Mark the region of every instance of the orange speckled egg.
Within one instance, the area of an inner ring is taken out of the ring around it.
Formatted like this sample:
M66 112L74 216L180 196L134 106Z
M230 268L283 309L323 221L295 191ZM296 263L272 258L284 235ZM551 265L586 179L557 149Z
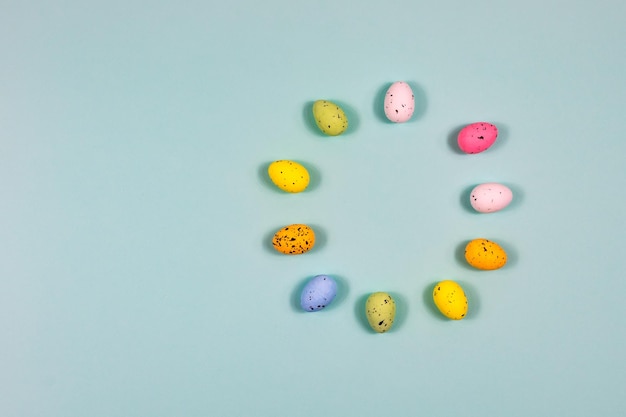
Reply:
M495 242L482 238L471 240L466 246L465 251L465 258L472 267L482 270L494 270L503 267L507 261L507 255L503 248Z
M303 224L291 224L277 231L274 236L272 242L273 246L278 252L289 255L296 255L305 253L312 249L315 243L315 235L313 229L307 225Z

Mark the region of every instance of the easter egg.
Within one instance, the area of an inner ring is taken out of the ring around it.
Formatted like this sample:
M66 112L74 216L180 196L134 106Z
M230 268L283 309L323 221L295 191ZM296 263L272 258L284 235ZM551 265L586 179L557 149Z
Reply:
M504 249L495 242L482 238L472 240L466 245L465 252L465 258L469 265L480 270L495 270L504 266L507 261L507 255Z
M450 280L445 280L436 284L433 291L433 299L436 306L441 313L446 317L453 320L461 320L466 316L468 308L468 301L463 289L458 283Z
M365 307L367 320L373 330L379 333L383 333L391 329L394 321L396 310L395 302L389 294L384 292L377 292L372 294L367 298Z
M300 302L301 308L306 311L312 312L321 310L327 306L333 301L337 294L337 283L333 278L327 275L317 275L308 281L303 288L301 293Z
M319 100L314 102L312 112L313 110L313 116L318 127L324 134L332 136L340 135L342 133L348 128L348 120L342 108L338 105L330 101L324 100Z
M413 115L415 104L415 100L413 92L410 86L405 82L399 81L392 84L387 90L384 101L384 111L387 118L391 121L397 123L402 123L408 121Z
M493 145L497 138L498 130L495 125L485 122L477 122L466 126L458 133L458 145L463 152L470 154L476 154L484 151Z
M472 207L477 211L483 213L492 213L503 209L509 205L513 198L513 193L507 186L497 183L484 183L474 187L470 194L470 202Z
M304 224L291 224L277 231L274 236L272 242L273 246L278 252L289 255L296 255L305 253L312 249L315 243L315 235L313 229Z
M268 168L268 174L272 182L279 188L290 193L298 193L306 189L309 184L310 178L308 171L304 166L296 162L288 160L278 160L270 164Z

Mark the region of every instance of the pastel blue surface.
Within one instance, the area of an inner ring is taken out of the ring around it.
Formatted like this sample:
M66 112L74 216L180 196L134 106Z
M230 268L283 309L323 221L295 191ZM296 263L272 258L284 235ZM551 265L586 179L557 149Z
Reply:
M3 1L0 5L0 342L0 415L4 417L225 416L373 416L623 416L626 405L624 234L625 185L626 6L619 0L493 2L337 1L296 2L281 0L225 2L187 1ZM331 308L315 314L302 314L294 301L307 277L326 273L338 279L340 291ZM268 242L274 230L291 223L307 223L316 229L319 241L311 253L290 257L275 253ZM471 307L467 318L456 323L440 318L430 299L433 284L451 278L463 285ZM289 158L305 164L313 176L309 190L295 195L279 192L264 175L268 163ZM463 244L476 237L492 238L509 251L507 267L489 272L472 270L463 262ZM385 120L381 102L387 87L398 79L411 83L417 100L413 121L395 125ZM496 145L480 155L463 155L454 147L455 131L475 120L495 123L501 131ZM317 98L341 103L352 123L342 137L323 137L312 123L307 110ZM473 213L466 196L475 185L494 180L512 188L515 202L499 213ZM393 330L375 335L363 317L364 299L373 291L390 292L399 307Z

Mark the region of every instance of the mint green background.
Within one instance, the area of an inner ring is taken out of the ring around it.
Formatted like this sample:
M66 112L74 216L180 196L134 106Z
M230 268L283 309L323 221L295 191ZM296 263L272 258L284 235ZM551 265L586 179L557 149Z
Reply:
M3 417L262 416L623 416L626 404L624 237L625 190L626 7L622 1L360 1L140 1L0 1L0 413ZM318 313L299 313L295 300L306 278L322 273L336 275L343 292L329 309ZM429 299L433 283L452 278L463 284L470 301L470 315L460 323L440 319ZM297 195L281 194L264 177L265 166L275 159L294 159L308 166L314 178L308 191ZM388 124L380 115L384 89L397 79L411 82L418 100L415 120L403 125ZM275 230L295 221L311 224L319 234L314 251L297 257L279 256L267 243ZM511 260L504 269L488 272L471 270L462 259L463 244L476 237L488 237L507 247ZM465 202L470 187L491 180L511 186L516 201L504 211L488 215L474 214ZM498 142L483 155L461 155L453 147L454 131L473 121L490 121L501 127ZM388 291L398 300L398 318L391 333L376 335L367 328L362 312L365 297L372 291ZM322 137L311 124L307 109L316 98L341 103L350 116L351 130L337 138Z

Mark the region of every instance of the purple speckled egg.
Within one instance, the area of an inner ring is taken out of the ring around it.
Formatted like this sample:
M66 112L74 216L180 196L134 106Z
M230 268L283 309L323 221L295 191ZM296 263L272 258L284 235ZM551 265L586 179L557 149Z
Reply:
M410 86L405 82L399 81L392 84L388 89L385 96L384 105L384 111L387 118L391 121L397 123L402 123L408 121L413 115L415 104L415 100L413 92Z
M333 278L327 275L317 275L308 281L302 290L300 300L301 308L306 311L312 312L321 310L328 306L334 299L337 294L337 283Z

